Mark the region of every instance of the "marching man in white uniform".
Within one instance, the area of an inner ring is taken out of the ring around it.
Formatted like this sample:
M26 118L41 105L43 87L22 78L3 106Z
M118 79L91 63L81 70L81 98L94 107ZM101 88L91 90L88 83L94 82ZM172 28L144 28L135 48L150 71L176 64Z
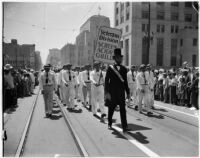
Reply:
M64 103L64 94L63 90L65 85L63 84L62 79L63 72L66 70L66 65L64 65L62 69L60 71L58 77L58 85L60 97L62 103Z
M104 85L103 87L105 80L105 72L104 74L102 70L100 70L100 67L101 63L96 61L94 64L94 69L91 73L91 77L92 85L91 89L92 91L92 111L94 116L96 115L98 107L97 104L99 104L100 112L101 112L101 116L102 120L106 115L105 113L104 100Z
M150 108L151 107L147 105L148 103L148 96L149 88L148 81L145 75L145 66L143 63L140 67L140 72L137 74L136 79L138 91L138 99L139 113L142 113L142 100L144 103L145 106L146 104L147 115L151 115L152 113Z
M152 71L151 70L151 64L148 64L146 68L146 70L145 74L147 78L149 86L149 90L148 94L149 98L148 101L149 99L149 103L148 103L150 107L150 108L154 108L154 83L155 85L154 80L154 75Z
M68 106L68 110L70 111L73 110L75 105L74 104L75 92L75 88L74 88L77 83L76 77L74 72L71 69L72 65L70 64L66 64L66 70L63 72L62 77L62 82L63 82L65 86L63 91L64 93L64 103Z
M86 106L87 100L87 95L89 99L89 111L91 111L91 85L90 72L91 66L89 65L85 65L85 68L86 70L82 72L81 78L83 86L82 90L83 90L84 106Z
M53 94L54 90L56 87L56 81L54 73L53 74L50 70L50 65L48 64L44 66L44 70L46 71L41 72L41 75L39 77L39 86L42 94L43 94L45 105L45 111L46 117L51 117L52 113L53 103Z
M136 93L137 89L136 82L136 76L137 74L135 70L135 65L132 65L130 70L127 74L127 76L128 86L129 86L131 99L130 99L129 98L129 103L128 105L133 106L131 105L130 105L130 101L132 99L133 100L133 104L135 105L137 104L137 100L136 96L137 98Z

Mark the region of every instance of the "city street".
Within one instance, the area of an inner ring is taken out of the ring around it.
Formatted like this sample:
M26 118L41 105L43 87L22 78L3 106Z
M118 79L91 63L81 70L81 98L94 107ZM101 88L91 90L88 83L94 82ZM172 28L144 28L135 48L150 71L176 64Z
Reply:
M74 112L68 112L65 107L61 106L65 110L68 120L71 124L88 156L92 157L99 156L114 157L118 156L123 157L147 157L152 156L167 157L165 156L174 157L181 157L185 156L194 157L198 157L199 153L199 137L198 135L199 131L198 118L195 114L195 112L185 108L165 104L155 101L155 108L153 116L149 117L144 114L140 114L131 107L127 107L127 115L128 125L132 130L125 134L121 132L121 125L119 112L115 111L113 119L113 130L107 130L107 124L100 121L99 117L96 117L79 103ZM25 143L22 156L28 157L31 156L46 156L50 157L57 156L81 156L78 146L68 126L64 120L64 116L60 109L60 101L55 101L53 112L53 117L50 119L44 117L44 105L43 96L39 93L29 130ZM14 114L10 116L5 125L8 135L8 139L4 144L4 156L14 156L18 145L19 141L16 137L20 138L20 134L16 135L9 133L13 130L8 126L21 119L21 126L25 125L25 117L23 121L20 113L24 113L23 110L27 110L25 106L19 105L22 110L16 110ZM17 142L15 147L11 141L11 138ZM34 96L32 96L32 101L30 97L30 102L34 102ZM17 130L19 128L13 127Z

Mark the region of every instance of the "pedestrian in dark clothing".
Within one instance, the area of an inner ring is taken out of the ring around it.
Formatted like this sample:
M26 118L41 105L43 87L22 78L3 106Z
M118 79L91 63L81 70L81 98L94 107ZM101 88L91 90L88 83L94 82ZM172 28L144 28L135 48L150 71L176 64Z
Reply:
M112 117L115 109L118 104L120 108L120 110L121 122L123 130L123 132L125 132L130 129L128 129L126 116L125 101L125 92L126 90L127 98L130 99L130 94L127 81L127 70L125 66L121 65L123 59L123 55L121 55L121 49L118 48L114 50L114 54L113 59L115 60L115 64L108 67L105 79L105 97L109 105L108 106L108 128L111 129L112 127Z

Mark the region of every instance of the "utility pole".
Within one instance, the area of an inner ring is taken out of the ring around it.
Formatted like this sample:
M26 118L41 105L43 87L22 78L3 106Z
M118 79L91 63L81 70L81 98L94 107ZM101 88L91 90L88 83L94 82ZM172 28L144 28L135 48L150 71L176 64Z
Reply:
M148 38L147 43L147 50L146 63L147 65L149 63L149 59L150 49L150 16L151 18L150 9L150 3L152 2L149 2L148 6L149 4L149 9L148 13L149 11L148 22L148 36L147 40Z

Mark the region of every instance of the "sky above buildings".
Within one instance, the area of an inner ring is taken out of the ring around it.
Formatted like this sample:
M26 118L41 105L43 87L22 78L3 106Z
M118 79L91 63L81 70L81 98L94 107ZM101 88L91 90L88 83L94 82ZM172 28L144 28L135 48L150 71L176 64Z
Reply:
M65 44L70 43L75 43L76 36L79 34L80 27L87 19L93 15L98 15L98 14L106 16L110 18L111 27L113 27L114 17L114 11L113 13L114 6L114 2L103 2L74 2L76 3L69 2L61 3L56 3L44 2L46 3L39 2L35 3L31 2L4 2L4 42L10 43L12 39L17 39L19 44L36 44L36 50L41 52L42 61L44 64L50 48L56 48L61 49Z

